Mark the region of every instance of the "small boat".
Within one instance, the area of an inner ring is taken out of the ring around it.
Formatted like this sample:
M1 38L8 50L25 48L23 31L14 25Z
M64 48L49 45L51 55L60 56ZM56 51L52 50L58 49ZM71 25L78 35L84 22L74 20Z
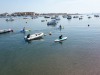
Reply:
M50 18L50 16L44 16L44 18Z
M67 19L71 19L72 17L73 16L67 15Z
M88 19L93 18L89 16Z
M41 20L41 22L45 22L45 20Z
M11 29L3 29L5 30L0 30L0 34L12 32L14 31Z
M79 20L82 20L84 18L80 17L79 16Z
M14 19L12 18L8 18L10 19L6 19L6 21L14 21Z
M59 42L63 41L67 39L67 37L63 37L62 39L57 39L53 41L58 42Z
M73 17L70 15L63 15L63 18L71 19Z
M26 32L30 32L31 30L30 29L26 30L23 30L23 29L19 32L25 33Z
M52 20L49 22L47 22L47 25L56 25L57 23L57 21L56 20Z
M73 18L78 18L80 16L73 16Z
M22 18L25 19L29 19L26 17Z
M39 33L36 33L29 36L29 39L26 35L25 38L25 40L29 41L32 40L40 38L45 34L42 32Z

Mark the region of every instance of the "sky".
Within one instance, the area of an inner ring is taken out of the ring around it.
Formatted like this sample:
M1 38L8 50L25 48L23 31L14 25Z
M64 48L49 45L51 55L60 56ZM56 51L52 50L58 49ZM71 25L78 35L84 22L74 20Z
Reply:
M100 0L0 0L0 13L9 12L7 13L20 12L29 12L44 13L100 13Z

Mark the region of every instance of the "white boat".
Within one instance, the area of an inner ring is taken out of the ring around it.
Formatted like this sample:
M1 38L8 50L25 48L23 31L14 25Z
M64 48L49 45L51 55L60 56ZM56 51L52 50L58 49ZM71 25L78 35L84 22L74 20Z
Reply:
M45 20L41 20L41 22L45 22Z
M45 34L42 32L39 33L36 33L29 36L29 39L26 35L25 38L25 39L29 41L32 40L40 38Z
M62 39L57 39L53 41L58 42L59 42L63 41L67 39L67 37L63 37Z
M5 30L0 30L0 34L12 32L14 31L11 29L3 29Z

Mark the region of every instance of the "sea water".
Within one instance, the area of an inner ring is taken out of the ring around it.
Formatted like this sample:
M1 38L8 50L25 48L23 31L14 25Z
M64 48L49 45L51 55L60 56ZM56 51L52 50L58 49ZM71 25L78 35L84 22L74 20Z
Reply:
M39 17L36 19L31 19L30 17L27 19L23 19L23 17L15 17L13 22L5 21L6 18L0 18L0 29L8 29L10 28L14 30L14 32L4 34L0 34L0 75L95 75L100 74L100 18L96 18L92 15L91 14L92 18L90 19L88 19L86 15L83 15L83 19L81 20L80 20L77 18L69 20L60 16L61 19L56 26L51 26L53 25L48 26L47 23L52 19L47 19L43 17ZM42 37L44 38L37 40L33 40L29 42L25 41L24 38L27 34L31 34L38 33L38 32L42 32L46 34L47 35ZM55 43L54 40L58 38L59 38L60 35L67 37L67 40L60 42ZM31 30L30 32L22 33L19 31L24 27ZM60 25L64 27L64 29L59 30L57 27ZM41 22L41 20L45 20L45 22ZM48 35L51 31L52 35ZM88 28L88 24L90 25Z

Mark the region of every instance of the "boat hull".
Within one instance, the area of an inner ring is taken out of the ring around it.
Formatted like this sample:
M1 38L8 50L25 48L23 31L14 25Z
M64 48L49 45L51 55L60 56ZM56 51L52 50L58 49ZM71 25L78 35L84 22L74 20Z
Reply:
M40 38L45 34L41 32L42 33L37 33L30 35L30 37L28 39L26 35L25 38L27 41L34 40Z
M58 42L59 42L63 41L67 39L67 37L63 37L62 39L57 39L53 41Z
M13 32L13 30L11 29L6 29L4 30L0 30L0 34L9 33L9 32Z

